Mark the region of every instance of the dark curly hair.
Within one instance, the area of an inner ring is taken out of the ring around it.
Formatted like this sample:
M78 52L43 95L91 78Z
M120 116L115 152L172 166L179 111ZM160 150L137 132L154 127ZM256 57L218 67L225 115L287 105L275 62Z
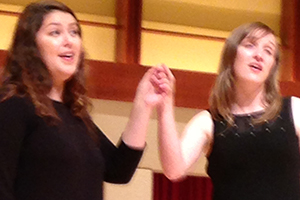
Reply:
M42 61L40 53L36 43L36 35L42 24L45 16L51 12L57 10L71 14L78 22L78 20L73 11L65 5L56 1L42 1L29 4L21 14L16 28L11 46L8 52L6 63L2 76L1 101L3 101L13 96L17 96L28 97L34 105L36 110L36 114L43 118L49 125L56 125L61 121L55 109L51 100L48 96L53 84L52 77L44 62ZM84 51L82 51L78 69L74 75L65 83L63 95L62 99L65 105L68 106L72 113L83 120L89 129L91 134L94 134L92 130L94 126L88 113L87 109L90 104L86 95L84 67ZM81 29L79 26L79 34L81 38Z

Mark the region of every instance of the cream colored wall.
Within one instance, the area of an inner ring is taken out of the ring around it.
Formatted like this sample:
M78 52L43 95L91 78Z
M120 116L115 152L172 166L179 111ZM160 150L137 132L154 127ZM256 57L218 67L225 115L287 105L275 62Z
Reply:
M128 102L110 101L108 100L92 99L93 107L91 114L95 122L108 137L116 144L119 140L121 134L125 128L131 108L132 108L132 103ZM146 140L147 144L146 148L139 167L142 168L150 169L154 171L162 172L161 164L160 163L158 153L157 130L157 124L156 115L155 111L154 111L149 123L148 131ZM177 107L175 110L175 118L178 132L182 132L185 125L199 110L195 109L185 108L181 108ZM202 156L197 163L193 168L189 174L202 175L206 175L205 168L206 159Z
M124 185L120 185L105 183L104 186L104 199L107 200L151 200L153 199L153 195L152 188L153 190L152 177L152 171L148 169L143 169L139 168L135 173L132 179L129 183Z
M162 34L148 33L146 32L142 34L142 41L141 64L149 66L154 66L159 63L163 63L173 69L190 70L203 72L216 73L218 68L219 59L218 59L221 53L223 42L217 41L208 40L191 38L187 37L166 35Z
M195 5L199 5L215 7L222 8L232 9L250 11L256 11L275 14L280 13L281 5L281 1L279 0L266 0L262 1L260 0L242 1L222 0L200 0L202 1L196 0L184 0L184 2L189 3ZM178 2L182 2L182 0L170 0L168 1Z
M174 69L188 70L212 73L216 73L218 68L219 60L224 41L211 38L228 38L229 32L214 30L185 26L160 23L155 22L143 21L142 27L145 29L156 30L157 32L142 31L141 50L141 64L149 66L153 66L159 63L163 63ZM164 32L179 33L180 34L165 34Z
M0 33L1 37L0 38L0 49L4 50L8 49L11 42L12 34L14 31L15 24L17 20L17 17L4 15L0 15L1 26Z
M97 27L89 25L82 25L83 37L84 47L86 51L87 58L90 59L96 60L109 61L114 62L115 60L115 39L116 31L113 29L105 28L101 27Z

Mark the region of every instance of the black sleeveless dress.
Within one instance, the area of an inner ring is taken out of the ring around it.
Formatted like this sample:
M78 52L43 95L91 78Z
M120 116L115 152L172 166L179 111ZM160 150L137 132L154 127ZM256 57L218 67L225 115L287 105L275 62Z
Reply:
M214 188L213 195L213 200L300 200L300 185L299 180L300 166L299 143L295 130L291 109L291 98L287 98L283 100L282 110L279 116L275 120L258 125L253 126L251 122L251 117L256 117L262 114L258 112L246 115L235 115L235 126L228 129L225 121L214 121L214 142L212 151L208 158L208 162L207 171L212 180Z

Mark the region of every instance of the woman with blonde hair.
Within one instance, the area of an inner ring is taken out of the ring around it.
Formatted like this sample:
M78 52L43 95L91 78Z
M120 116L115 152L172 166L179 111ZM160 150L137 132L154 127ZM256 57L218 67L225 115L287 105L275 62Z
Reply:
M296 97L282 98L278 85L277 76L279 65L279 46L274 33L269 27L262 23L258 22L243 25L235 29L226 41L223 50L218 75L211 93L209 110L203 110L193 117L184 129L183 136L179 138L175 127L174 112L174 77L168 68L164 66L159 67L152 79L152 83L164 93L164 97L158 106L158 129L161 161L165 175L172 180L177 180L185 176L190 168L197 160L201 154L205 154L208 161L207 172L213 182L213 200L220 200L300 200L300 192L299 176L300 164L299 145L300 131L300 100Z

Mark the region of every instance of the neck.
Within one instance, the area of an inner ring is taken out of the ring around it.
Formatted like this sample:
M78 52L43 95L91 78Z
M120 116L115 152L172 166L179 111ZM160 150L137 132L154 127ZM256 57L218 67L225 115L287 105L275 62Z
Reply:
M57 86L53 86L50 91L48 95L49 98L56 101L62 102L63 100L62 101L62 96L64 88L65 87L61 86L55 85Z
M236 84L235 89L235 101L231 108L232 113L235 114L242 114L254 112L262 110L265 108L264 103L264 85L258 85L247 83L249 84Z

